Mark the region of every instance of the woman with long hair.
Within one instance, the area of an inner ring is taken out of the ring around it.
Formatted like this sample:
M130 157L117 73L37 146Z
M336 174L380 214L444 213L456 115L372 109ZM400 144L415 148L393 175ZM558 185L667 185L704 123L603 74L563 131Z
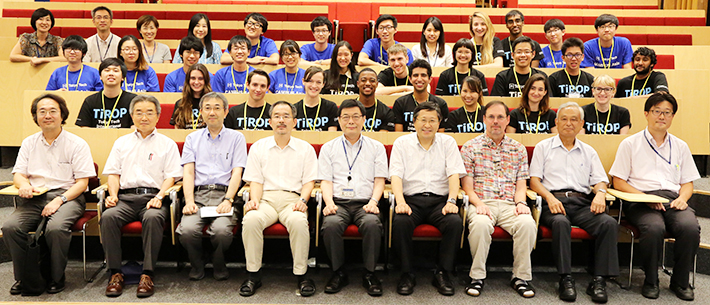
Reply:
M530 133L534 134L545 133L557 133L557 129L555 121L556 117L556 113L550 110L549 103L550 94L549 83L546 76L542 74L533 74L528 80L523 88L520 106L510 112L510 122L505 131L509 133Z
M485 75L481 72L473 68L473 54L475 54L475 47L472 41L465 38L461 38L455 43L453 50L454 56L453 67L441 72L436 90L436 95L461 95L463 80L469 76L476 76L482 84L482 94L488 95L488 89L485 80Z
M358 94L359 92L356 83L359 74L355 68L355 64L352 59L353 55L353 50L351 45L346 41L339 41L334 48L330 63L330 68L324 72L325 78L325 85L321 93L322 94L340 95L349 94Z
M630 112L625 108L611 103L612 98L615 96L616 86L615 80L610 75L598 75L592 84L592 93L595 101L582 107L584 114L584 119L585 123L581 133L592 134L628 134L631 125L630 116Z
M483 98L482 81L477 77L472 75L465 78L462 83L460 96L464 106L449 113L447 123L446 132L469 133L481 133L485 131L485 126L483 122Z
M452 50L445 42L445 37L443 25L440 19L436 17L430 17L423 23L422 33L419 44L413 46L411 50L414 59L424 59L433 67L450 67L453 61Z
M189 23L188 31L188 35L200 39L205 49L197 63L208 64L220 64L220 60L222 55L222 51L218 43L212 40L211 31L211 27L209 19L204 13L198 13L193 15ZM182 63L182 58L176 55L173 59L173 63ZM175 53L180 55L180 49L178 48Z
M127 71L122 84L122 89L129 92L160 92L160 89L157 75L153 68L149 66L143 54L140 42L138 38L132 35L127 35L120 40L117 49L118 58L122 60L126 66Z
M490 18L486 13L480 12L474 12L469 19L469 28L475 48L474 57L475 55L474 65L493 67L502 67L504 53L500 39L495 36L495 30L492 22Z
M182 98L176 102L171 119L170 124L175 126L176 129L192 129L203 128L206 124L201 120L199 102L203 95L212 91L210 84L210 73L205 65L197 63L191 66L188 70L186 74Z

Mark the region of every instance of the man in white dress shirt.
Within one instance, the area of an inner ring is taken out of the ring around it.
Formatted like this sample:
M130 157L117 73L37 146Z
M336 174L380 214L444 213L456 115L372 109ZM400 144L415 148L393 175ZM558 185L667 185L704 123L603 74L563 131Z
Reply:
M110 28L113 22L113 14L111 10L104 6L98 6L92 10L92 20L97 30L97 33L86 39L88 50L83 59L83 62L101 62L105 59L115 57L117 57L118 50L118 45L121 37L111 33Z

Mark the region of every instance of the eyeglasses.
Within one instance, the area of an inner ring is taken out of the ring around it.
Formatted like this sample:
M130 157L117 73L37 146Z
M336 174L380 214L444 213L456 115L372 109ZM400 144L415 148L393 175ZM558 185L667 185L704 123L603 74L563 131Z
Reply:
M53 109L48 111L44 110L39 110L37 113L38 116L43 117L47 115L48 114L51 116L55 116L59 114L59 110L55 109Z
M262 25L259 23L252 22L248 22L246 25L246 27L258 29L258 28L262 28Z
M278 115L275 115L274 114L273 119L277 121L282 119L284 120L288 120L292 119L292 116L288 115L284 115L282 116Z
M429 119L429 120L422 118L420 118L416 121L424 125L433 125L438 123L438 120L433 119Z
M617 26L613 24L605 24L607 25L603 25L598 28L602 29L607 30L612 30L616 29Z
M557 32L561 30L558 28L553 28L549 30L545 33L548 34L552 34Z
M673 115L672 111L663 111L656 109L652 109L654 110L650 110L650 113L657 117L663 114L665 118L670 117Z
M152 117L156 115L156 113L154 112L147 112L143 113L141 112L137 112L132 115L139 118L142 117Z
M581 59L584 55L580 53L576 53L578 54L566 54L563 56L569 60L570 60L574 58L579 59Z
M284 53L281 55L285 58L291 57L294 58L298 56L300 56L300 54L296 52L292 53Z
M68 53L80 53L83 51L79 49L64 49L64 51L66 51Z
M530 50L525 50L523 51L515 51L514 54L517 55L528 55L528 56L533 54L534 53Z
M610 93L615 90L613 89L615 88L607 87L593 87L593 90L598 91L602 91L606 93Z
M394 30L395 28L396 27L389 25L391 26L382 26L378 27L377 31L389 31L387 32Z
M100 15L95 15L93 19L100 20L110 20L111 18L111 16L109 15L102 16Z
M139 50L136 48L122 48L121 51L127 53L137 53Z
M196 51L188 50L182 52L184 57L186 54L187 56L194 55L199 57L201 55L200 52Z
M360 115L351 115L353 116L347 115L342 115L339 117L341 121L347 122L351 120L351 119L356 121L361 119L364 116Z
M313 32L316 34L327 34L331 32L328 30L317 30Z

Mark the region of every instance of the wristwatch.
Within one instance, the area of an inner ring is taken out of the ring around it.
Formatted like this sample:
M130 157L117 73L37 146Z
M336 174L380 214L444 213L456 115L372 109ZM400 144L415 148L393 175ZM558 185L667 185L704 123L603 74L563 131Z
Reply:
M517 201L519 202L516 202L516 206L520 204L526 205L526 202L521 201Z
M299 199L302 203L307 204L307 200L303 198L299 198Z
M157 195L153 198L156 198L162 201L164 197L158 194L159 195Z
M59 195L58 197L60 198L63 204L67 202L68 201L67 197L63 195Z
M449 198L447 201L447 203L456 204L456 199L454 198Z
M222 199L225 200L226 200L233 204L234 200L233 198L227 197L226 196Z
M605 193L606 195L607 191L606 189L601 189L601 188L596 191L598 192Z

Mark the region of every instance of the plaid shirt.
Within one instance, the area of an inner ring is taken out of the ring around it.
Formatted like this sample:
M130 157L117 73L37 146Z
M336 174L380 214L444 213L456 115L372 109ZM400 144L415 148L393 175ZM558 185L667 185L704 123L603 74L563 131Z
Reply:
M527 151L525 147L520 143L506 136L502 140L499 146L494 141L484 134L466 142L462 148L461 153L468 176L473 177L474 181L473 187L477 195L481 200L490 199L503 200L513 202L517 180L529 179Z

